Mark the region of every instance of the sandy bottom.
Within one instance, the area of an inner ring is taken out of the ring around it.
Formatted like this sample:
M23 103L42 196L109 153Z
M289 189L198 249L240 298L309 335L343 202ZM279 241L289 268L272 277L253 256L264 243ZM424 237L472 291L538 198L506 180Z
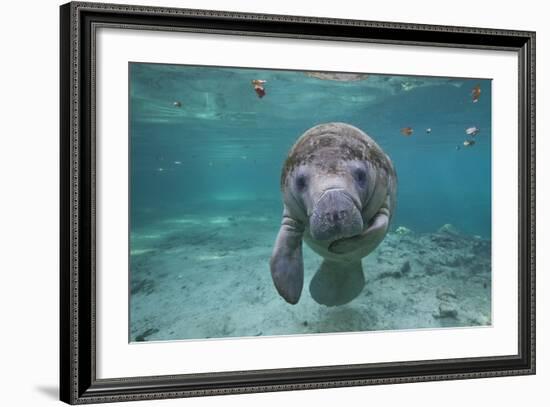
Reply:
M155 221L131 234L130 279L130 341L148 341L319 333L474 326L491 325L491 241L461 234L449 224L432 233L420 234L394 225L382 244L362 262L367 283L361 294L350 303L336 307L327 307L316 303L309 294L309 283L322 259L304 245L305 281L301 299L297 305L289 305L277 294L271 279L268 262L280 220L279 214L259 209L255 211L239 210L190 213Z

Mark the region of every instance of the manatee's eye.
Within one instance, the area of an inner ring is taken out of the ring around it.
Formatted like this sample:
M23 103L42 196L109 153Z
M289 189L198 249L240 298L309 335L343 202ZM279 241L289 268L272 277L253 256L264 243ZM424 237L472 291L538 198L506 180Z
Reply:
M303 174L301 174L297 176L295 182L297 190L301 192L306 189L307 185L307 177Z
M353 172L354 179L355 179L359 186L363 188L366 184L367 178L366 171L362 168L356 168Z

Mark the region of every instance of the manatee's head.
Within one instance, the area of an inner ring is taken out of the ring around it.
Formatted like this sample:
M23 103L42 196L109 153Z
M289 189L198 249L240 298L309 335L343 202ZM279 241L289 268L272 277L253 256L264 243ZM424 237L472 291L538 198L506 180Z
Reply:
M283 171L282 184L286 205L308 225L311 237L316 240L329 242L357 235L362 232L365 221L362 216L364 206L373 190L376 174L375 156L369 143L375 143L364 133L355 127L341 123L332 123L317 126L307 131L297 142L290 153Z
M313 239L321 241L332 241L360 234L363 230L362 207L360 196L360 185L366 181L365 170L358 165L356 169L350 169L346 171L342 171L338 174L325 174L325 176L305 175L308 171L303 168L297 179L298 184L303 186L300 194L309 222L309 230Z

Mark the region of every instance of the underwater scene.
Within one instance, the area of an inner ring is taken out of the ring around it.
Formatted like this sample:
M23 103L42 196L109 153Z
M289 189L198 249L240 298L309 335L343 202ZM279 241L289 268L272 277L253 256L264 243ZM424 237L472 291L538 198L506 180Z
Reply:
M160 64L130 62L129 69L130 228L129 233L129 342L391 330L489 326L491 321L491 79L428 77L373 73L343 73Z

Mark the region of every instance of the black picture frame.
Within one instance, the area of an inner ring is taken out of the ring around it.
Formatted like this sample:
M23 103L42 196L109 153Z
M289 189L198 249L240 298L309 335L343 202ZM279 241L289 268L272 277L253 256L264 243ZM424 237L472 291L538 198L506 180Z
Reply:
M67 403L76 404L304 389L534 374L535 370L535 32L350 20L276 15L269 15L214 11L73 2L60 6L60 186L60 296L60 399ZM518 175L519 227L518 242L519 252L518 275L519 353L506 356L329 366L230 372L103 379L96 378L95 207L95 52L93 40L96 28L101 26L115 26L135 30L163 30L256 36L330 40L512 51L517 53L519 62L519 160Z

